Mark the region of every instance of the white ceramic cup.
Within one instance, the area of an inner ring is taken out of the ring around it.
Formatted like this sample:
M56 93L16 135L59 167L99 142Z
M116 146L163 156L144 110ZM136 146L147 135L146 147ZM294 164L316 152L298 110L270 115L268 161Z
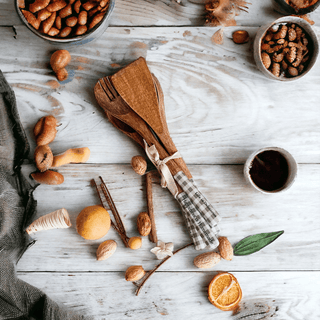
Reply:
M290 188L295 180L297 175L298 167L296 162L292 155L287 151L281 148L275 147L267 147L258 150L252 153L248 158L244 166L244 174L246 181L250 184L257 190L262 193L267 194L273 194L277 193L282 192ZM288 166L288 177L284 185L278 189L270 191L265 190L256 185L251 176L250 171L254 158L259 154L266 151L275 151L279 153L284 157L287 162Z

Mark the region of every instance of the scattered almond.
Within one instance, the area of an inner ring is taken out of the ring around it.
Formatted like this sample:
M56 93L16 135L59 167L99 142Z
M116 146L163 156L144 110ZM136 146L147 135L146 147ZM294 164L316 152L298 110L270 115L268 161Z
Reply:
M203 253L194 258L194 265L199 268L203 269L207 268L211 268L220 262L221 258L221 257L218 253L212 252L206 252L208 253Z
M142 244L142 239L139 237L131 237L128 242L129 247L134 250L141 248Z
M98 262L99 261L105 260L112 256L116 250L117 246L117 245L116 241L112 240L107 240L100 244L98 248L96 254Z
M131 266L126 270L125 277L126 281L137 281L141 279L145 274L146 273L142 266L140 265L138 266Z
M141 156L134 156L131 160L131 165L133 169L136 173L140 175L144 175L146 171L147 167L147 163L145 159Z
M145 212L141 212L138 216L137 220L137 224L138 230L141 236L147 236L150 234L151 230L151 221L149 215Z
M231 244L227 238L225 237L219 237L218 240L219 240L219 244L218 249L220 253L220 254L223 259L231 261L233 257L233 248Z

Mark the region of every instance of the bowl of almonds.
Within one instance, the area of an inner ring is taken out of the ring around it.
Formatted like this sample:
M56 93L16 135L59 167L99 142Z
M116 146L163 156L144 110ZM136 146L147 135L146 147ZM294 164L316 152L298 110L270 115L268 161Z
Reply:
M317 37L310 24L298 17L289 16L278 19L272 23L258 29L254 42L254 58L258 68L264 75L271 79L281 81L290 81L299 79L308 73L315 64L319 51L319 45Z
M41 38L46 40L53 44L82 44L90 42L98 37L105 31L108 26L111 14L114 8L115 0L15 0L17 13L26 26L35 34Z

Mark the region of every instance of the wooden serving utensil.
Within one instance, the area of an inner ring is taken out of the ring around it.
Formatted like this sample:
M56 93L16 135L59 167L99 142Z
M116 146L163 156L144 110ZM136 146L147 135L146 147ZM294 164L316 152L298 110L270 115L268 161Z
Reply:
M144 58L141 57L125 67L112 76L110 77L113 85L120 95L130 107L133 110L149 125L161 141L168 153L171 155L175 153L177 149L172 140L168 129L163 108L164 104L162 102L162 107L159 106L158 98L154 80ZM192 177L184 162L181 158L175 160L186 174L188 178L192 178Z
M104 77L98 81L94 88L94 93L97 101L101 108L107 112L128 125L144 138L148 145L154 145L158 151L161 160L169 156L165 149L161 145L157 140L150 130L145 121L138 116L126 103L118 93L113 87L112 83L110 83L108 77ZM172 175L174 175L182 170L173 160L167 161L167 165ZM182 191L182 189L177 185L180 194Z

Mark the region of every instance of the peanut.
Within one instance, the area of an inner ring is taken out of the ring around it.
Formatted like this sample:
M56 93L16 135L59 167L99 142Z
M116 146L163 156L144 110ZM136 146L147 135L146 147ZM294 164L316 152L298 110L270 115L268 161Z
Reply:
M85 25L87 22L87 18L88 14L87 11L82 11L79 13L78 20L78 24L81 25Z
M45 8L49 5L50 1L51 0L35 0L35 2L29 5L29 10L33 13L37 12Z
M66 25L70 27L74 27L78 22L78 18L74 16L71 17L70 16L67 20L66 18Z
M87 26L83 25L85 26L78 26L75 32L75 35L78 35L76 36L80 35L85 34L83 33L87 32Z
M38 19L42 21L43 21L49 18L52 14L52 13L47 10L47 9L43 9L39 11L37 15Z
M51 12L57 11L63 9L66 5L67 7L67 3L63 0L59 0L57 1L52 3L47 6L46 9Z
M36 140L37 146L46 145L52 142L55 138L57 131L56 127L57 125L57 121L55 117L50 115L42 118L37 122L34 128L34 133Z
M57 172L49 170L48 170L44 172L36 172L31 174L32 178L36 181L42 184L54 185L58 185L63 183L64 182L64 178L63 175Z
M66 164L73 163L82 163L87 162L90 156L90 149L86 147L83 148L79 148L69 149L62 154L60 155L54 156L53 159L52 167L59 167Z
M53 70L53 71L57 72L56 71L62 68L64 68L69 64L71 60L71 56L70 53L66 50L56 50L52 55L50 59L50 64Z
M56 76L59 81L65 81L68 77L68 73L66 69L64 68L62 68L58 70L57 69Z
M34 16L31 12L25 10L21 10L22 13L26 19L29 24L37 30L38 30L40 26L40 22L42 22Z
M47 34L52 27L55 21L56 16L56 12L53 12L49 18L47 20L43 21L41 25L40 32L45 33Z
M99 13L94 16L90 24L89 25L89 29L91 29L97 25L103 18L105 14L105 12L101 13Z
M79 14L81 5L81 1L79 0L77 0L74 4L74 8L75 12Z
M93 8L97 6L98 5L97 2L93 1L88 1L83 4L82 5L83 8L87 11L88 11Z
M48 35L53 37L59 34L60 31L56 28L52 27L48 32Z
M55 22L55 24L56 28L60 30L62 26L62 21L60 16L57 16Z
M72 9L71 4L69 4L66 6L61 10L60 9L59 15L61 18L65 18L70 15L72 14Z

